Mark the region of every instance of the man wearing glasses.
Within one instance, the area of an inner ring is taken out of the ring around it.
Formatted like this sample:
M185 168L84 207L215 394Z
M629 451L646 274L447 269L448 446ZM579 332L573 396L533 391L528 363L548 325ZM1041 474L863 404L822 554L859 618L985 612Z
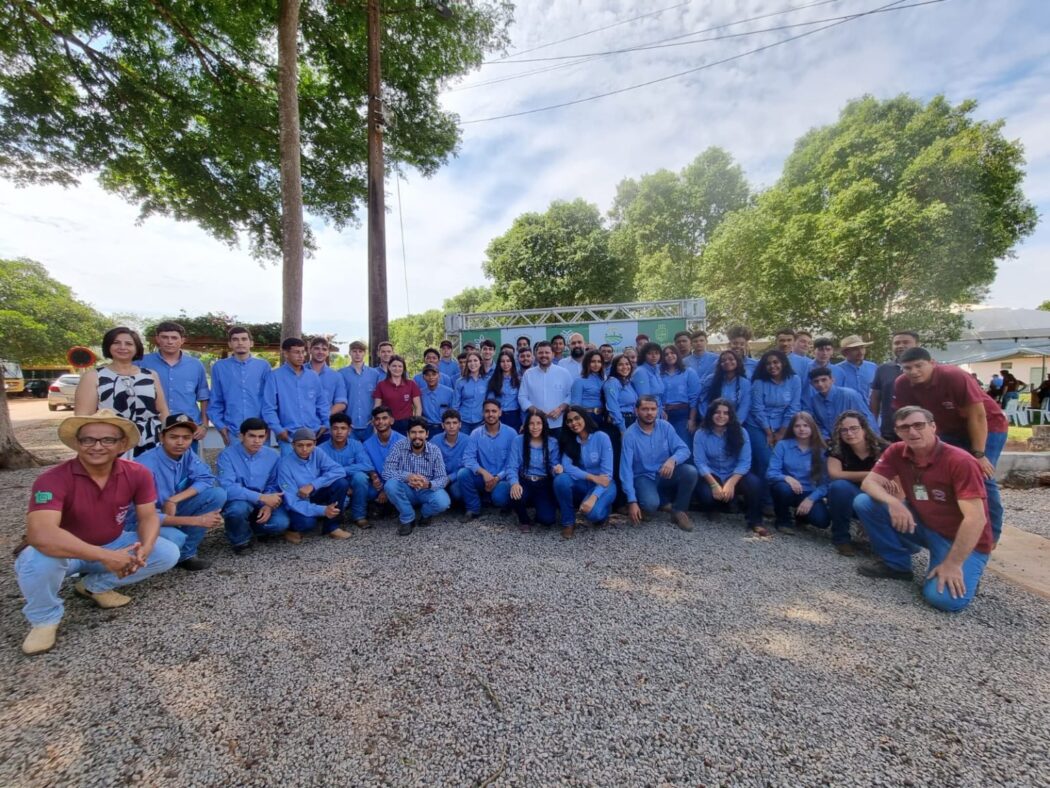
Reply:
M32 628L21 647L26 655L42 654L53 647L65 607L59 591L66 576L80 574L74 591L104 609L122 607L132 600L116 590L172 568L179 558L179 547L159 536L160 526L156 508L157 495L151 472L139 464L118 457L140 441L137 426L105 408L93 415L64 418L58 430L60 440L76 452L76 457L51 468L37 477L31 492L25 540L17 553L15 572L26 603L22 610ZM131 512L137 515L138 531L124 531L124 522Z
M858 573L868 577L912 581L911 554L922 548L929 550L929 570L923 586L923 596L932 607L952 613L964 609L972 600L994 544L982 467L968 452L942 441L937 435L932 412L920 407L910 405L895 412L895 429L900 441L887 448L861 485L862 494L855 499L854 508L880 561L858 567ZM903 501L894 495L894 481L904 493Z

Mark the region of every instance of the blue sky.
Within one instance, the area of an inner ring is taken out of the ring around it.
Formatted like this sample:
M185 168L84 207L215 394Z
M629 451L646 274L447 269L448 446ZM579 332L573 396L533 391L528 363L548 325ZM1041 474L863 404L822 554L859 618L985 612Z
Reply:
M774 183L796 139L811 127L833 122L847 100L868 93L884 98L904 93L926 98L943 92L952 103L975 97L980 119L1004 118L1006 136L1024 143L1027 161L1026 193L1044 217L1050 210L1050 5L1043 0L947 0L941 3L865 17L778 47L676 79L580 105L503 120L465 125L460 155L430 180L409 170L400 184L401 206L394 181L388 180L388 270L391 317L436 307L466 286L485 284L480 270L487 244L524 211L544 211L552 200L583 197L607 211L619 180L664 168L679 170L710 144L724 147L740 162L753 187ZM33 257L103 312L133 311L146 314L223 311L249 321L280 320L280 273L276 267L262 267L243 250L231 250L191 225L154 217L138 225L136 208L105 192L88 178L79 188L37 187L22 190L0 180L0 255ZM451 86L442 101L465 121L536 108L652 80L777 41L811 28L798 29L599 58L582 64L490 85L477 84L554 64L487 65ZM887 5L888 0L741 0L678 0L679 7L521 56L536 57L587 53L644 44L750 17L808 5L812 7L721 30L722 34L851 14ZM306 263L304 327L308 332L334 331L345 340L366 334L365 226L339 231L314 223L320 251ZM512 53L676 5L676 0L648 4L611 0L522 0L514 16ZM1002 262L987 304L1031 308L1050 297L1050 231L1043 222L1012 259ZM404 220L405 243L402 249L398 220Z

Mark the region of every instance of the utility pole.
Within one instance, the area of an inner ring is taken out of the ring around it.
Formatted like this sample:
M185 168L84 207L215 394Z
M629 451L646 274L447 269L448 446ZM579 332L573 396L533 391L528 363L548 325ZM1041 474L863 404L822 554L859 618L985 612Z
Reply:
M389 338L385 224L385 170L384 166L380 52L381 48L381 36L379 0L367 0L368 100L367 134L368 140L368 268L369 354L375 364L378 343Z

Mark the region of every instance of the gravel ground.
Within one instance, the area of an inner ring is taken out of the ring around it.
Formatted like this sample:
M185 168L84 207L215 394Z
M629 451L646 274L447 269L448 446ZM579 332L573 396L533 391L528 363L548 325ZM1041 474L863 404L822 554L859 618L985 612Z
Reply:
M569 544L552 532L520 535L509 519L494 515L468 525L450 517L402 539L388 522L341 543L314 536L297 548L280 541L235 558L215 533L201 551L216 564L204 573L169 573L129 590L135 603L119 611L104 612L71 595L57 650L35 659L21 657L20 597L10 568L0 574L0 785L263 785L480 784L1047 785L1050 713L1050 605L987 575L975 604L953 617L921 605L918 585L864 579L819 536L749 539L736 521L700 522L694 534L681 533L662 517L640 528L582 529ZM0 547L12 546L21 530L23 502L35 471L3 474Z
M1004 523L1023 530L1050 538L1050 488L1045 487L1025 490L1013 489L1001 489L1004 509Z

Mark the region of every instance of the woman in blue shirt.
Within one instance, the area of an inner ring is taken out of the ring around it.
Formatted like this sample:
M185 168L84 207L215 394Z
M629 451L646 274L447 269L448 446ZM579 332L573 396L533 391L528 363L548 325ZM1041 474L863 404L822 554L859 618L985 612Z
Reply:
M697 409L701 416L705 416L711 403L717 399L726 399L733 403L737 418L741 424L746 423L750 412L751 400L751 382L746 375L741 357L734 350L726 350L719 354L715 371L702 380Z
M604 410L602 398L602 391L605 380L603 358L597 350L587 351L582 360L580 377L573 382L570 398L570 404L579 406L591 414L595 422L600 423L604 422Z
M658 403L662 409L664 401L664 384L660 374L660 366L662 355L662 350L660 345L652 341L644 345L639 355L638 365L632 377L635 389L639 395L649 394L657 398Z
M521 428L521 415L518 397L520 383L520 379L513 354L508 352L501 352L487 386L486 399L500 402L502 410L500 421L518 432Z
M612 442L614 457L614 471L618 479L622 436L636 420L635 408L638 398L638 394L632 382L634 366L626 352L615 357L612 362L610 374L603 386L607 420L602 427ZM621 490L617 492L616 505L622 503L625 499Z
M547 420L544 414L535 408L530 408L526 415L522 434L514 438L509 476L511 504L518 516L520 532L530 532L532 523L527 510L529 506L534 506L536 522L543 526L553 525L556 517L553 483L554 474L562 472L558 443L550 434Z
M488 381L482 375L482 361L480 355L473 351L469 351L465 360L466 374L462 377L456 380L455 395L453 399L452 407L460 412L462 423L462 430L467 436L482 423L482 411L486 397Z
M661 380L664 388L663 406L666 417L686 446L691 446L692 434L696 429L696 401L699 394L700 384L699 378L694 370L686 367L674 345L667 345L662 352L662 361L660 369Z
M737 417L732 403L726 399L716 399L710 403L702 424L695 434L693 441L693 461L700 477L696 487L696 496L702 511L713 514L715 508L724 509L737 499L743 498L746 526L758 536L769 536L762 522L763 481L751 471L751 453L749 441Z
M573 539L576 508L597 528L605 527L617 493L613 475L614 463L612 443L608 435L600 431L586 409L572 404L565 414L565 427L560 434L560 443L563 472L554 476L554 491L560 511L563 539Z
M751 408L745 426L749 436L752 450L752 468L757 476L764 477L769 464L770 455L776 443L784 438L793 416L800 411L801 384L783 351L769 349L761 358L751 380Z
M775 522L778 532L788 535L795 535L790 508L794 507L794 520L807 522L822 529L830 526L830 515L824 501L828 488L828 481L825 457L826 446L814 420L808 412L802 411L794 415L788 425L791 436L778 442L772 453L766 476L774 504Z

